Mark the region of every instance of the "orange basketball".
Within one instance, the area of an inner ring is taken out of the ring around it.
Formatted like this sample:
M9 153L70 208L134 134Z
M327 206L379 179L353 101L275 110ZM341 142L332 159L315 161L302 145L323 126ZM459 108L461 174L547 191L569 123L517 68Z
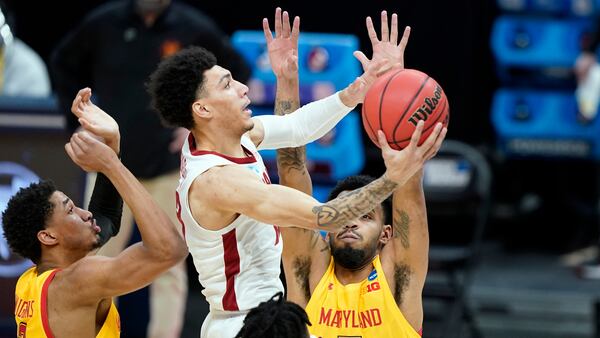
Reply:
M446 128L449 121L449 104L446 96L442 88L435 80L424 73L413 69L406 69L402 70L392 70L378 78L367 93L362 108L362 116L364 128L372 141L377 145L377 131L382 130L392 148L400 150L407 146L419 120L424 120L425 124L419 145L423 143L432 132L436 123L441 121Z

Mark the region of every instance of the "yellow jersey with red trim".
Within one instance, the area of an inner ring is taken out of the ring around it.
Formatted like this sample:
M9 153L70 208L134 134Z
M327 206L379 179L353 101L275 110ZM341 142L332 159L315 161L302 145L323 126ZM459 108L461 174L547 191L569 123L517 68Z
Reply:
M331 258L328 269L316 287L307 305L306 310L312 325L308 328L312 335L320 338L369 337L420 338L419 334L407 321L398 307L384 275L379 256L373 260L374 269L367 278L361 282L346 285L340 284L335 275L333 257Z
M54 269L38 274L36 266L34 266L22 274L17 283L15 291L15 319L17 326L17 338L54 338L48 322L47 298L49 286L59 269ZM112 303L104 323L96 338L116 338L120 337L120 322L119 315L114 303Z

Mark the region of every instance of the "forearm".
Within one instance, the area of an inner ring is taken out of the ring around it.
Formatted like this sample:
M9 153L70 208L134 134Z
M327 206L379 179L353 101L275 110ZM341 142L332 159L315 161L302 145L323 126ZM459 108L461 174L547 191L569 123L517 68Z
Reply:
M274 149L290 147L298 147L314 141L325 135L328 132L345 116L355 107L347 107L341 100L338 92L328 97L308 104L298 109L291 114L283 116L274 116L266 115L255 117L262 122L264 133L264 137L258 148L261 149Z
M185 246L180 235L166 214L137 179L119 160L108 162L106 168L103 172L108 177L119 192L131 210L133 214L141 236L143 244L146 248L160 259L169 260L180 251L180 247Z
M96 224L101 228L100 237L100 241L101 245L105 244L108 240L119 232L123 206L123 201L117 190L106 176L102 173L98 173L96 179L91 199L89 205L89 211L92 212L93 216L96 220Z
M277 165L280 184L299 190L308 194L312 194L312 186L310 177L306 165L306 150L304 146L293 148L282 148L277 150ZM277 80L277 92L275 104L274 114L280 116L291 113L299 108L299 89L298 78L294 80Z
M339 231L341 227L358 218L366 214L382 203L385 199L391 195L398 186L398 184L390 179L385 174L364 187L338 197L324 204L315 207L311 210L316 216L316 222L320 229L334 232Z

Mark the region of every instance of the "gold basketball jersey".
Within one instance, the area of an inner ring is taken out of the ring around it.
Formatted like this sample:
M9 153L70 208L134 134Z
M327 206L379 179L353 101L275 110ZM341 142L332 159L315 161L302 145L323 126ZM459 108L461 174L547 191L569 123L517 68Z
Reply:
M17 326L17 338L53 338L54 336L51 331L48 323L47 302L47 296L48 288L56 273L57 269L50 270L38 275L36 266L34 266L21 275L17 283L15 291L15 318ZM96 338L118 338L120 335L120 323L119 314L113 302L103 325Z
M343 285L337 280L334 271L334 262L332 257L326 272L315 289L307 305L306 310L312 325L308 328L312 335L322 338L349 338L372 337L419 338L421 337L406 320L397 305L384 275L378 255L373 261L374 268L368 278L359 283Z

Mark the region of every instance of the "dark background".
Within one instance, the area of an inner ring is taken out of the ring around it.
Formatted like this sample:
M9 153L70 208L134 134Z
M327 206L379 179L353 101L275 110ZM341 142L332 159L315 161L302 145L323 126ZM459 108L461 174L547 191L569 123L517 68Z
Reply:
M451 112L451 124L448 137L464 140L473 143L489 142L493 139L488 115L491 93L494 86L493 69L489 47L489 32L495 12L494 2L487 0L460 0L448 1L430 0L408 1L309 1L185 1L210 15L226 33L230 34L237 30L261 30L261 18L266 17L272 21L275 6L280 6L294 15L301 16L301 31L312 32L332 32L354 34L360 38L362 49L369 56L371 52L365 25L365 16L373 17L378 32L380 10L399 13L399 27L409 25L413 28L406 54L406 67L418 69L427 73L440 83L449 97ZM47 61L52 50L64 34L76 26L88 11L105 2L96 0L80 1L58 1L4 0L14 15L15 34L32 47Z

